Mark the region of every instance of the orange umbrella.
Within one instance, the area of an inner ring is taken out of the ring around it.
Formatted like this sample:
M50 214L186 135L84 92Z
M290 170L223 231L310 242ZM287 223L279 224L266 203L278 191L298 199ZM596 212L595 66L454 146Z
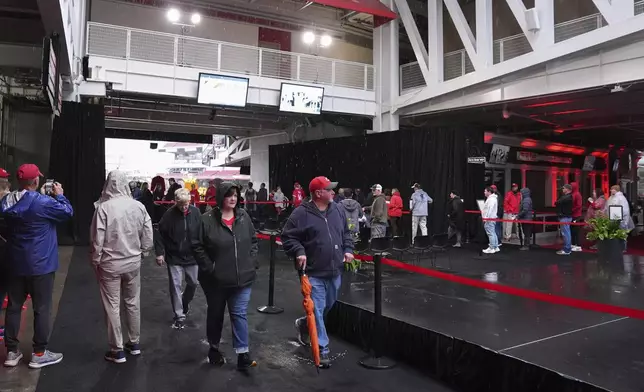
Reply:
M315 365L319 373L320 359L320 354L314 309L314 303L311 296L312 287L304 269L301 272L301 291L304 298L303 301L303 306L305 311L312 353Z

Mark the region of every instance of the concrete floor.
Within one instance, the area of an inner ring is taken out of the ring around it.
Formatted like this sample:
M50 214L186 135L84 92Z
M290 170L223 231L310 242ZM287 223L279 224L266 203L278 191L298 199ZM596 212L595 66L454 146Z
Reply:
M26 366L20 366L13 368L7 368L0 366L0 391L5 392L35 392L41 372L42 371L30 369ZM59 268L55 278L51 323L52 327L57 314L73 253L75 247L59 247ZM20 336L20 348L27 359L30 355L32 350L33 322L33 314L30 299L25 304L27 309L23 311ZM5 361L6 353L4 345L0 352L0 363ZM2 324L4 324L4 310L0 318Z

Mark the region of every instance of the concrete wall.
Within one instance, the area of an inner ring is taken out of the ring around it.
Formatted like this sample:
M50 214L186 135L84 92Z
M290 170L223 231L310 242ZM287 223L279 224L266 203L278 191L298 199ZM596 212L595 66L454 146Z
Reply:
M251 180L255 185L258 190L260 183L266 183L269 188L274 187L281 184L269 184L269 146L283 144L293 142L301 142L329 138L333 138L351 136L362 134L365 130L340 127L328 123L324 123L312 128L300 128L293 134L281 134L254 138L250 139L250 144L251 154L250 158Z
M506 0L493 0L493 9L494 21L493 32L495 40L523 33L520 28L508 6ZM591 0L554 0L555 10L555 23L560 23L594 14L598 12ZM445 7L444 9L444 49L446 53L465 48ZM461 7L465 16L472 30L475 35L476 30L475 15L475 2L471 2ZM524 4L528 8L534 7L534 0L524 0Z
M35 163L47 177L49 165L50 146L52 131L52 114L42 110L11 104L6 100L0 102L0 129L2 136L2 143L0 149L0 167L5 168L11 175L11 180L14 184L17 167L25 163Z

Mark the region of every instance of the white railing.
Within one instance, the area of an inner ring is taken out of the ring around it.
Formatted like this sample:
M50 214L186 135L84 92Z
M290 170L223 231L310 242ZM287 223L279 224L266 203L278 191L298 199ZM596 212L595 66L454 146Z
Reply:
M555 25L555 42L560 42L597 29L607 25L604 19L599 13ZM495 64L526 54L532 50L524 34L520 34L494 41L493 54ZM450 80L475 71L465 49L444 54L444 81ZM400 65L400 88L402 93L418 88L426 86L417 62ZM644 13L644 0L635 3L635 15Z
M373 65L339 60L251 46L152 31L88 22L87 45L87 54L98 56L151 62L204 69L213 71L266 77L373 91L374 85L375 70Z

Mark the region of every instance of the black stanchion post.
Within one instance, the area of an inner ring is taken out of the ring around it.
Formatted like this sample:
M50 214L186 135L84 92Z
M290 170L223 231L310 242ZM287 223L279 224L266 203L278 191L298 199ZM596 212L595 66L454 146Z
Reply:
M270 234L270 256L269 279L269 288L268 305L264 306L257 307L258 312L269 314L278 314L283 312L283 309L274 305L275 274L276 248L277 250L276 238L276 234Z
M536 244L536 233L535 226L533 226L532 239L532 246L535 246ZM533 221L537 222L536 221L536 212L533 211Z
M465 220L465 234L464 232L465 239L465 243L468 244L469 244L470 240L470 233L469 228L470 230L469 224L469 220L467 217Z
M382 356L382 347L384 338L382 312L382 280L381 255L377 254L373 257L374 267L374 318L375 332L372 341L372 355L364 358L359 362L361 366L369 369L378 370L390 369L396 365L395 362Z

